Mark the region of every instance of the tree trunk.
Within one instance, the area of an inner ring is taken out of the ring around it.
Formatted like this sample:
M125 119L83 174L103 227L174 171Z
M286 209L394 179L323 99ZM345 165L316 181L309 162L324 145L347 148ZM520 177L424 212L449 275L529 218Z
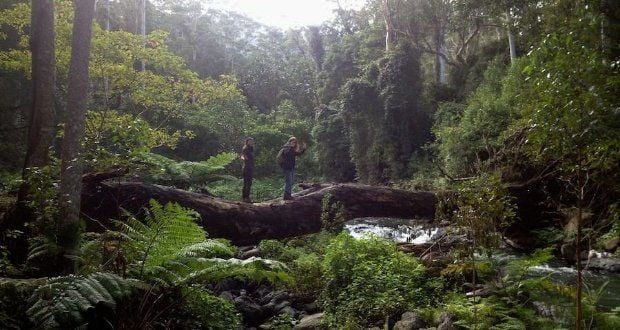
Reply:
M73 28L71 58L70 63L67 102L64 121L65 125L65 131L61 146L61 173L59 195L60 214L59 219L59 244L67 251L73 251L78 241L80 201L82 184L81 144L84 133L85 120L89 83L89 61L95 0L74 0L74 7L75 15ZM68 264L63 267L65 271L72 271L72 265Z
M24 169L35 167L44 167L49 161L48 150L51 145L54 134L55 120L54 102L55 82L55 55L54 0L33 0L32 5L31 23L32 29L31 43L32 61L32 102L30 114L30 122L28 136L28 145Z
M515 64L514 63L517 57L516 52L516 46L515 37L511 30L512 21L511 16L512 15L508 12L506 15L507 19L507 33L509 45L511 64Z
M445 59L441 54L446 54L445 37L445 29L440 22L437 22L435 39L436 52L435 55L436 81L440 84L444 85L447 84L446 75L446 63Z
M121 219L120 208L139 215L150 199L154 199L163 204L173 202L196 211L201 215L201 223L211 237L227 238L238 244L254 244L263 239L277 239L319 232L323 226L322 213L324 196L329 196L330 203L340 202L345 211L344 219L328 219L328 222L347 220L360 217L433 218L437 201L437 196L433 192L403 190L388 188L353 184L317 185L294 195L294 200L290 201L274 200L261 203L251 204L227 201L202 194L160 186L134 182L122 182L86 185L83 192L82 211L89 220L88 230L101 230L108 225L110 219Z
M384 18L386 31L385 48L386 52L390 50L392 45L396 44L396 35L394 30L393 13L392 9L391 9L389 4L389 0L382 0L382 10Z
M139 10L138 21L139 35L141 35L145 44L146 41L146 21L145 23L146 17L146 0L138 0L139 2ZM143 58L140 62L140 71L145 71L145 62Z
M49 149L53 141L55 125L54 99L56 74L55 67L55 55L54 0L33 0L31 12L31 31L30 45L32 57L31 102L27 149L22 174L23 182L20 187L16 206L6 217L0 225L0 230L12 229L21 231L23 234L13 239L9 238L2 242L9 248L11 258L16 264L25 261L27 250L27 239L30 234L25 225L33 216L27 203L31 198L29 194L29 182L28 177L30 169L43 167L47 165L49 160Z

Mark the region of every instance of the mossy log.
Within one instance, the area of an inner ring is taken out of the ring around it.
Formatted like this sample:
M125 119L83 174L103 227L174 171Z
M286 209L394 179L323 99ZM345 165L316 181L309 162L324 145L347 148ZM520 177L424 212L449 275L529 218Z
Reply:
M438 199L434 193L425 191L411 191L382 187L354 184L318 184L293 195L294 200L284 201L279 199L253 204L229 201L203 194L156 185L137 182L107 182L85 185L82 195L82 212L87 220L89 230L99 231L110 224L109 219L122 219L121 210L123 209L140 216L149 200L153 199L163 204L173 202L196 211L200 214L202 225L211 237L226 238L240 245L256 243L263 239L278 239L303 235L320 231L323 226L321 216L324 196L329 195L330 203L339 202L344 210L342 221L362 217L388 217L433 219Z

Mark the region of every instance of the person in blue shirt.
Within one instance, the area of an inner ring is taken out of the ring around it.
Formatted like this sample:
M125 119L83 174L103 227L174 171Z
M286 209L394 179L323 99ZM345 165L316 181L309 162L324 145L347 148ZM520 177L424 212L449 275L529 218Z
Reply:
M305 152L306 148L306 144L304 142L302 146L299 146L296 137L290 137L279 153L279 162L282 169L284 173L285 179L284 191L283 200L290 200L292 199L291 195L294 176L295 160L296 157L301 155Z

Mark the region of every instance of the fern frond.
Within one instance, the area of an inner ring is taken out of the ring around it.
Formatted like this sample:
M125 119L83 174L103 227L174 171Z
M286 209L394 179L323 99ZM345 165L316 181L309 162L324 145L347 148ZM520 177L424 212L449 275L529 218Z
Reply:
M103 307L111 309L115 308L117 300L121 299L131 294L134 287L133 280L124 279L114 274L108 273L94 273L87 277L77 276L72 275L50 279L48 283L41 286L35 290L29 300L31 307L26 311L35 327L45 329L77 327L88 323L88 315L92 315L92 311Z
M28 262L36 261L35 260L57 255L61 249L57 244L46 237L42 236L38 236L33 238L29 240L29 249L27 259Z
M189 210L173 203L169 203L163 206L152 199L144 223L131 216L121 225L121 231L125 234L126 240L123 245L125 249L131 252L135 252L133 256L130 255L130 269L141 277L152 269L174 259L185 247L203 242L206 235L204 231L196 222L199 216L195 211Z
M210 258L218 257L222 258L227 257L229 258L234 256L235 248L231 246L228 242L220 240L215 240L211 239L203 242L197 243L186 247L181 250L177 256L180 257Z
M222 170L233 161L237 158L236 154L231 152L226 152L213 156L202 162L208 170L209 169L211 173L218 170Z
M240 277L254 281L261 281L265 280L273 283L280 282L288 282L292 278L287 274L288 269L284 263L255 257L244 260L229 258L231 259L211 258L210 259L204 258L190 259L187 264L192 268L191 272L187 273L180 277L180 281L176 285L197 282L214 282L225 278Z

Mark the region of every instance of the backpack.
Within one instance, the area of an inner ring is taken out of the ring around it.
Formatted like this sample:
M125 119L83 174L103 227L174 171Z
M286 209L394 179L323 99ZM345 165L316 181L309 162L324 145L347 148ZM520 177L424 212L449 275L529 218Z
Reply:
M278 153L276 157L276 162L280 167L282 166L284 162L284 158L283 154L284 152L284 148L281 148Z

